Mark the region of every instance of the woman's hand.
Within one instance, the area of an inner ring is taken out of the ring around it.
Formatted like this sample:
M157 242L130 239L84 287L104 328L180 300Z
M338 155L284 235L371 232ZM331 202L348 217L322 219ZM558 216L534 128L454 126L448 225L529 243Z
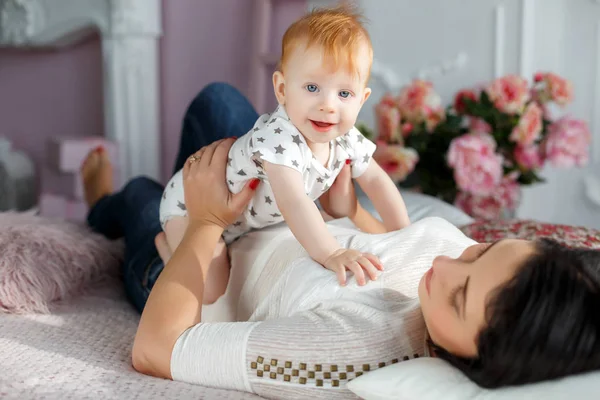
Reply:
M187 159L183 169L183 179L185 202L190 224L214 225L224 229L235 221L245 209L260 182L257 178L249 182L240 193L234 195L228 189L226 182L226 167L228 159L229 150L235 140L230 138L228 139L220 140L202 148Z
M322 208L327 214L335 218L349 217L351 220L355 217L360 206L356 197L354 185L351 176L351 168L347 163L342 169L334 182L327 192L324 193L319 199Z

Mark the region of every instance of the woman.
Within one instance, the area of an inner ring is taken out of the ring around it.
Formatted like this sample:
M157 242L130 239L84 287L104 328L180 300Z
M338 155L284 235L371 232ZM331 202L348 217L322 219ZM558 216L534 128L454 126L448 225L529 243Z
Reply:
M125 236L127 252L124 273L127 293L142 315L132 350L133 366L148 375L255 393L270 398L354 398L345 388L345 382L367 371L400 361L433 353L457 366L478 384L488 387L528 383L595 369L600 366L600 319L596 310L600 304L599 252L568 249L550 241L533 242L507 239L491 244L475 244L447 222L436 218L420 221L401 231L372 236L333 222L329 227L342 245L379 256L385 269L376 280L359 287L356 276L340 288L333 274L312 261L284 226L250 233L230 246L231 272L226 293L210 306L202 304L215 279L207 267L224 227L234 220L251 196L253 186L232 197L223 181L227 154L233 140L221 140L207 146L217 132L229 137L243 134L258 116L240 93L225 84L213 84L204 89L191 105L185 118L176 170L184 166L185 193L190 225L181 244L172 255L159 234L156 244L167 262L165 269L153 240L160 232L158 206L163 187L145 178L134 179L121 191L112 195L109 160L99 151L90 155L82 168L87 198L91 206L89 225L109 237ZM359 227L369 223L357 202L347 172L341 175L324 201L326 210L338 216L349 216Z

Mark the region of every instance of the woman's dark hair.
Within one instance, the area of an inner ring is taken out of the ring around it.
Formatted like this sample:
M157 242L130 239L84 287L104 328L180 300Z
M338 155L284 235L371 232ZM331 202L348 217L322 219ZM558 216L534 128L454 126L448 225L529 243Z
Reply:
M480 386L490 388L531 383L589 371L600 368L600 250L568 248L548 239L535 241L536 251L522 266L514 277L492 294L486 307L487 326L480 331L477 340L478 358L466 358L457 356L432 343L436 355L459 369L468 377Z

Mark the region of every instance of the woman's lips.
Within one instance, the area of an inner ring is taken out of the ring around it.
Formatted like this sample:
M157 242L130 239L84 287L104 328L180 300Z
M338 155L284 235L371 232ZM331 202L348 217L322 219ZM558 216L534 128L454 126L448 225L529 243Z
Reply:
M425 284L428 295L430 296L430 284L433 273L433 268L430 268L425 275Z
M330 130L336 124L324 122L311 120L310 121L314 129L319 132L326 132Z

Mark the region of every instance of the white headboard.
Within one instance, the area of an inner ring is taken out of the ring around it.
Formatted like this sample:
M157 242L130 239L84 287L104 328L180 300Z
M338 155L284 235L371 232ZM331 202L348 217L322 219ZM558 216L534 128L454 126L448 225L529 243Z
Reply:
M95 30L101 34L103 63L105 136L119 144L122 181L137 175L144 175L160 179L160 132L158 40L162 32L161 23L161 0L0 0L0 47L35 48L60 48L76 43Z

